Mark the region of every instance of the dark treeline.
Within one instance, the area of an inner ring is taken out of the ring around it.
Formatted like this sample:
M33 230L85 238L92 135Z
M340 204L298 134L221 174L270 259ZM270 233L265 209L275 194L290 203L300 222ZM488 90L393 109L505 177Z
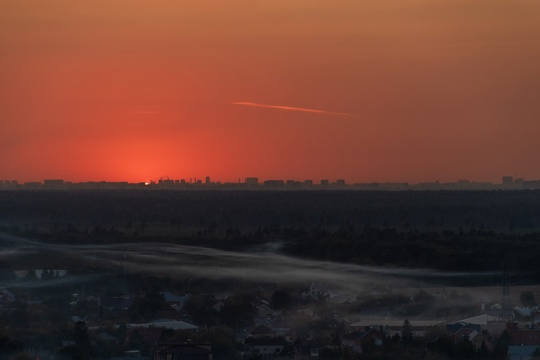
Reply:
M5 231L49 241L75 243L79 242L160 241L228 248L239 250L278 240L283 244L282 251L294 256L367 265L431 268L448 271L509 271L527 273L530 280L537 280L540 272L540 245L540 191L436 191L412 192L311 191L14 191L0 192L0 227Z
M173 224L185 227L202 228L211 224L223 228L233 227L243 230L273 225L336 228L345 226L429 230L437 229L442 230L472 229L511 232L540 231L540 191L403 191L399 192L383 191L164 191L83 191L0 191L0 220L5 225L13 224L17 225L40 226L55 224L118 226L131 222L140 223Z
M474 230L465 232L461 231L420 231L416 230L400 231L393 229L365 228L358 232L350 233L314 233L308 236L297 237L286 242L283 250L287 253L295 256L365 265L392 266L411 268L428 268L448 271L494 272L518 274L522 280L536 281L540 279L540 264L537 259L540 255L540 232L521 234ZM491 281L500 282L501 278L494 278L490 275Z

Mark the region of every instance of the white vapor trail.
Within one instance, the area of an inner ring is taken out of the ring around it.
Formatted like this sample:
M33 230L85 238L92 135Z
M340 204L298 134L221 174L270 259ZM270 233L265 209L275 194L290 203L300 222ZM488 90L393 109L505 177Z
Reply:
M361 115L349 113L328 111L325 110L297 107L278 105L274 105L264 104L252 102L231 102L231 104L245 106L265 108L276 109L280 110L293 111L312 113L321 114L334 115L352 117L360 117Z

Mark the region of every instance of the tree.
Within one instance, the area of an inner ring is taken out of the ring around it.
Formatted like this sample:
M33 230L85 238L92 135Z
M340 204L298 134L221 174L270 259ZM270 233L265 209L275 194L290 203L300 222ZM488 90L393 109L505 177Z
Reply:
M253 319L257 313L257 309L253 304L255 300L254 296L250 294L245 293L243 294L236 294L226 300L220 311L220 318L223 324L225 324L236 330L246 326L251 326L253 323Z
M508 346L510 343L511 339L509 334L507 330L504 330L502 334L500 335L495 344L492 354L493 359L501 360L506 359L507 352Z
M292 298L290 293L286 291L282 290L276 290L272 296L271 300L271 304L274 309L288 309L291 307L292 303Z
M528 307L532 307L536 305L536 302L534 294L530 291L523 291L520 296L520 301L523 306Z
M21 352L24 350L24 344L21 342L6 335L0 335L0 355L1 357L10 355Z
M480 348L477 353L477 358L482 359L488 359L490 355L486 345L485 341L483 340Z
M216 304L216 300L213 296L207 295L192 295L186 302L184 306L183 311L190 315L194 323L200 326L210 326L215 325L218 315L217 311L212 307Z
M413 335L412 331L412 327L409 320L407 319L406 319L403 324L402 329L402 339L403 343L409 343L412 341Z
M147 319L154 317L157 311L166 310L170 310L170 308L166 302L164 296L157 291L148 291L144 297L136 299L133 305L129 309L132 320Z
M421 289L422 290L418 290L414 295L413 298L416 303L429 302L433 302L435 298L431 295L429 294L425 291Z
M72 338L75 343L74 345L67 346L61 349L60 352L62 354L68 356L73 360L89 360L91 355L90 353L91 349L88 333L87 326L84 321L79 321L74 325Z
M75 324L74 328L73 339L74 340L76 345L80 350L84 352L88 352L90 349L90 343L89 339L87 326L86 322L82 321L77 321Z

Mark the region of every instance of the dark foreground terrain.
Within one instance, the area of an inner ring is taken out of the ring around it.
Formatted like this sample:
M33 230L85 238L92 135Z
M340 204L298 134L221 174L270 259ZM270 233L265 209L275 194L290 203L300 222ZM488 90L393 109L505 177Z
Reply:
M512 346L524 343L520 336L538 336L534 327L540 279L540 191L441 191L409 192L317 191L38 191L0 191L0 359L84 360L95 359L115 359L133 353L148 359L161 342L211 344L215 359L308 359L311 354L319 359L505 359ZM470 328L455 330L456 324L487 315L491 324L469 324ZM471 330L470 339L456 333Z

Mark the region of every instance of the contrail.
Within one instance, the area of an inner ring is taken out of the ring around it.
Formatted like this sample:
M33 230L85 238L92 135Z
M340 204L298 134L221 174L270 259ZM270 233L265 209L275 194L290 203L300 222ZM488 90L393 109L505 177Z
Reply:
M349 113L337 112L315 109L304 108L279 105L273 105L263 104L252 102L231 102L231 104L238 105L256 107L268 108L275 109L291 111L308 112L308 113L325 114L343 116L354 117L358 117L362 115Z

